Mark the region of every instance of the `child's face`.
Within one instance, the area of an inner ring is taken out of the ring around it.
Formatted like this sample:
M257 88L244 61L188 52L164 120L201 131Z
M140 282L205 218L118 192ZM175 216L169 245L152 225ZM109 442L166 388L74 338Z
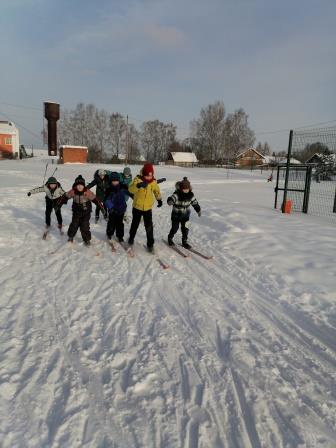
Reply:
M151 173L152 174L145 175L144 178L146 181L149 181L153 179L153 174Z
M84 189L85 188L84 185L81 184L77 184L76 189L80 192L82 192Z
M114 180L111 182L114 187L118 185L119 185L119 181L115 180Z
M187 188L188 189L185 188L181 190L183 191L181 192L185 193L189 193L190 190Z
M57 185L55 183L51 183L50 185L49 183L49 188L51 189L55 189Z

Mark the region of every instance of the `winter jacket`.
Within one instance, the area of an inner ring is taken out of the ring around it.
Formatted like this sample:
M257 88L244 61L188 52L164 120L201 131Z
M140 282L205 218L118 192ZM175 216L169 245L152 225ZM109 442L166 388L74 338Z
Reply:
M42 192L44 192L49 199L54 200L60 198L65 192L61 186L57 181L57 187L53 190L49 188L46 184L40 187L35 188L29 191L29 193L34 194Z
M128 176L130 177L125 177L123 172L118 174L120 175L120 180L121 184L127 185L129 187L132 182L132 175ZM126 203L127 202L130 196L127 195L125 199L126 199Z
M124 173L122 171L120 174L119 172L120 179L120 183L128 186L131 184L132 180L132 175L128 176L130 177L125 177Z
M109 187L110 183L109 177L110 173L109 171L106 171L107 174L105 175L103 179L98 175L99 170L97 170L94 174L94 180L90 182L87 186L88 189L93 188L91 187L96 186L96 195L100 201L103 201L105 196L105 192L108 187Z
M128 196L128 190L127 185L119 184L116 186L111 185L106 191L105 194L105 198L104 202L105 208L109 213L114 213L120 215L125 213L127 207L126 200Z
M160 189L155 178L151 183L146 183L142 177L138 175L134 179L132 183L129 187L129 191L133 196L133 207L137 209L142 211L146 211L152 209L154 202L154 195L157 202L162 200L161 196ZM138 188L137 184L145 182L144 187Z
M167 202L170 206L172 202L173 207L172 212L172 216L171 214L172 219L181 220L185 220L189 219L190 213L190 206L194 206L193 207L198 214L201 209L192 191L187 192L189 193L184 193L180 190L176 190L169 198L168 196Z
M89 189L85 188L83 192L78 192L76 188L72 187L74 188L66 193L62 197L59 205L66 202L70 199L73 199L72 209L74 212L82 210L90 210L91 212L92 207L91 202L92 202L99 206L104 213L105 211L103 205L99 200Z

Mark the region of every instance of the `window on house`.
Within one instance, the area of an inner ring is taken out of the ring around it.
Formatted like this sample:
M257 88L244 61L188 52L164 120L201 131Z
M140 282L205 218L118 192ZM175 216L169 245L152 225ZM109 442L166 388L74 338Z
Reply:
M7 137L5 140L5 144L7 145L11 145L12 143L12 138L11 137Z

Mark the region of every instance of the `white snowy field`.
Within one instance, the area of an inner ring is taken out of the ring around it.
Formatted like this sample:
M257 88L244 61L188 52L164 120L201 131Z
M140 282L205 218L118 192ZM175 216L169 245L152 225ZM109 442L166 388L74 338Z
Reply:
M167 176L167 183L161 184L164 206L153 210L157 253L171 268L163 270L154 256L146 253L143 225L139 230L135 246L136 258L130 258L121 247L113 254L105 241L105 222L92 223L93 247L84 247L78 233L73 247L57 232L55 216L52 216L53 228L46 242L41 239L44 225L44 193L27 198L29 188L41 185L45 166L44 161L32 159L21 161L2 161L0 167L0 445L4 448L24 447L219 448L336 447L336 297L335 226L326 220L300 214L283 215L273 209L274 185L266 182L268 174L212 169L188 169L156 166L157 177ZM194 255L185 260L162 243L170 228L170 209L165 200L183 174L189 176L202 209L201 219L192 211L190 240L198 249L215 256L210 262ZM88 182L99 165L59 165L56 175L65 189L70 189L75 176L82 174ZM71 219L71 202L62 208L66 229Z

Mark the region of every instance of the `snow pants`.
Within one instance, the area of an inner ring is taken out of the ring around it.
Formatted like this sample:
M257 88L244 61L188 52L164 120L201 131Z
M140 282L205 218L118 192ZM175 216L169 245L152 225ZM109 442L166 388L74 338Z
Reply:
M120 240L122 240L124 236L124 214L117 214L113 212L109 214L109 217L107 225L106 234L109 240L114 234L115 231L116 233L116 237Z
M179 228L181 224L182 239L182 243L187 242L188 238L189 228L188 229L189 219L186 219L180 220L172 218L172 226L168 236L168 239L172 239L179 229Z
M46 204L45 217L45 221L47 226L50 226L51 222L51 214L55 204L56 204L57 200L58 199L51 199L46 196ZM59 209L56 211L55 212L58 224L60 227L62 224L62 219L61 210Z
M141 220L142 216L144 220L144 224L147 238L147 247L153 247L154 243L153 227L152 216L152 209L145 211L134 208L132 210L132 220L129 237L131 241L134 241L135 236Z
M73 239L76 234L79 227L84 242L87 242L91 240L90 224L91 208L87 209L79 209L73 210L72 220L68 229L68 237Z

